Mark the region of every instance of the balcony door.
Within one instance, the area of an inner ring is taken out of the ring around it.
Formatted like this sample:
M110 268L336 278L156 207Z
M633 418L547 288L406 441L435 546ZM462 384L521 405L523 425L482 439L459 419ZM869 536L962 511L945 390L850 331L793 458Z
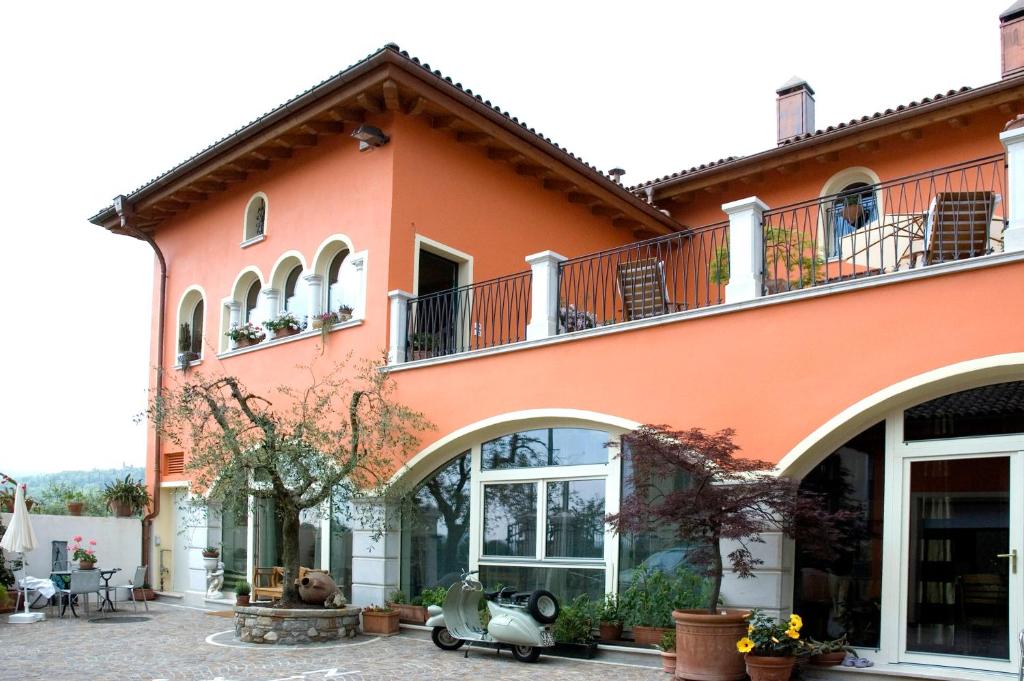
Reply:
M1022 626L1022 521L1024 517L1024 452L999 450L999 443L989 438L968 439L914 444L903 463L904 528L903 546L901 661L1007 671L1015 670L1018 660L1016 637Z
M428 351L431 356L448 354L457 351L459 334L458 323L459 303L457 291L459 284L459 263L426 250L419 250L417 292L418 300L413 319L414 327L413 348Z

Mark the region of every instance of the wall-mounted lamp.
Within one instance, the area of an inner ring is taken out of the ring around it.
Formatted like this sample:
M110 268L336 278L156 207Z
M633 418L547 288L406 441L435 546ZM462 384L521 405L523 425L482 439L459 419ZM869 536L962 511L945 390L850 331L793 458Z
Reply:
M351 136L360 142L359 151L364 152L382 146L389 141L389 137L377 127L363 124L361 125L352 132Z

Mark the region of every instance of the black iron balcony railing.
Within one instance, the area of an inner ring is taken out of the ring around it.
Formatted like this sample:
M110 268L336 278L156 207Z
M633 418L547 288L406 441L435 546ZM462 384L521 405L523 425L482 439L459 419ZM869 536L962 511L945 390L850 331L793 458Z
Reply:
M763 294L770 294L978 256L1001 250L1007 210L1005 155L995 155L876 184L854 183L838 193L766 211L762 223L763 249Z
M430 358L492 347L524 340L529 319L532 273L527 271L410 299L407 303L407 330L406 361Z
M728 222L717 224L655 238L567 260L559 264L558 275L559 297L558 334L709 306L724 302L724 288L729 276Z

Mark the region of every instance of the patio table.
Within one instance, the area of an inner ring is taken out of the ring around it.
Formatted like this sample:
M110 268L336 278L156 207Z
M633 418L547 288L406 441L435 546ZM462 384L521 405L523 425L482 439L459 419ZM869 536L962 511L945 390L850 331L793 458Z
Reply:
M111 612L115 612L116 610L109 594L110 590L109 581L115 573L122 571L120 567L104 570L99 570L101 577L104 583L100 604L99 611L102 612L104 606L109 606ZM50 577L54 584L60 588L65 589L70 588L71 570L55 570L50 572ZM67 600L62 599L61 606L60 615L62 618L69 604ZM75 611L73 603L71 603L73 613L77 615ZM78 597L73 597L76 601Z
M103 592L103 596L100 602L100 606L98 610L102 613L104 606L109 606L110 612L116 612L113 602L110 597L110 588L109 581L116 573L121 571L121 568L115 568L107 570L100 570L101 578L104 582Z

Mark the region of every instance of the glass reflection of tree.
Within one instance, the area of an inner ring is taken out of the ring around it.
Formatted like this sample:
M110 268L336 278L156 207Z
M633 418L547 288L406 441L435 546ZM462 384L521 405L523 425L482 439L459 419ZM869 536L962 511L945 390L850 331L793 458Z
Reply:
M535 483L510 483L489 485L485 489L485 535L491 535L486 540L485 553L492 555L527 556L534 556L536 552L536 497L537 487ZM504 527L506 536L502 539L494 537L495 531Z
M604 520L604 510L603 481L561 481L548 484L548 494L547 555L560 557L595 558L603 556Z
M469 527L469 495L466 489L470 479L471 461L468 453L458 457L455 461L425 483L416 496L417 505L422 509L432 503L440 517L443 528L438 527L438 563L449 570L468 561L464 558L460 560L460 547ZM464 553L468 559L468 548Z
M485 466L490 469L520 468L552 465L553 449L551 445L551 430L536 430L513 433L493 440L485 444Z

